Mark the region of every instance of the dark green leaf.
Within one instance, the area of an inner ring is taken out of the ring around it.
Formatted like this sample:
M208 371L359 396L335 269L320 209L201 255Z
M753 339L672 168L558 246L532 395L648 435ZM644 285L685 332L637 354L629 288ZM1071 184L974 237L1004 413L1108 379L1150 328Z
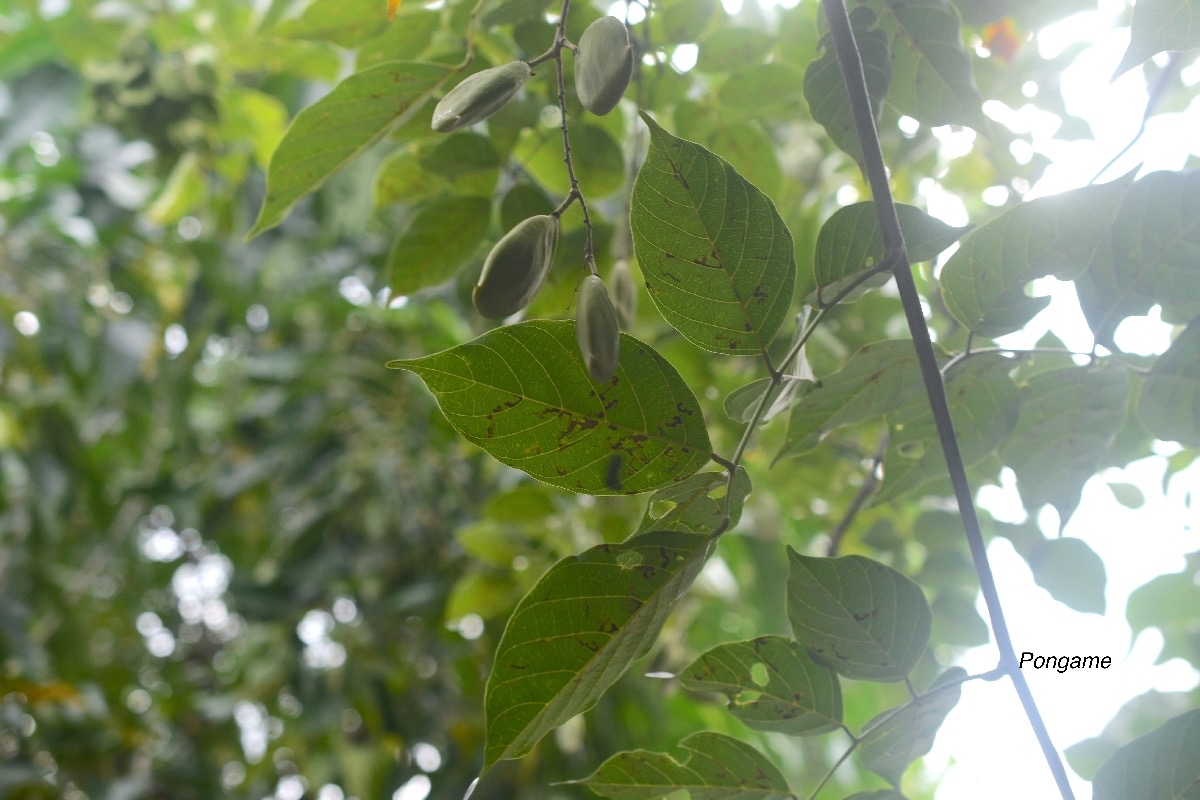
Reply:
M859 556L832 559L803 556L788 546L789 572L787 596L788 615L797 640L811 651L815 658L846 677L882 681L903 681L923 653L928 642L932 620L930 608L920 588L902 574L878 562Z
M1050 593L1052 597L1073 609L1082 612L1103 614L1105 610L1105 600L1106 570L1102 559L1082 540L1074 538L1056 538L1042 541L1033 547L1027 558L1035 582Z
M719 733L701 732L685 738L679 745L689 754L682 763L667 754L642 750L619 753L609 759L589 777L579 782L601 796L618 800L653 800L684 790L692 800L785 800L794 796L784 777L774 765L750 745Z
M1075 367L1044 372L1033 376L1023 390L1024 400L1015 432L1001 448L1002 459L1018 476L1018 488L1027 509L1036 509L1047 503L1055 506L1064 525L1074 512L1084 483L1095 473L1099 461L1125 420L1129 393L1128 373L1117 365L1101 369Z
M981 100L973 78L969 59L964 44L958 12L948 0L875 0L880 12L880 26L891 35L890 48L892 59L888 99L899 111L927 125L963 124L982 131L987 127L981 108Z
M1192 710L1172 719L1154 731L1119 749L1098 772L1093 783L1093 800L1130 800L1134 798L1152 798L1156 800L1200 800L1200 758L1195 757L1200 751L1200 710Z
M1114 73L1113 79L1162 51L1186 51L1200 46L1200 4L1194 0L1138 0L1134 7L1130 41L1122 60Z
M638 493L669 485L695 473L709 458L712 449L696 399L673 367L648 346L622 333L620 365L611 386L599 387L590 380L578 350L573 321L531 321L492 330L470 343L419 359L391 361L389 367L407 369L419 375L438 399L448 420L461 434L503 462L557 487L594 494Z
M711 537L674 530L639 534L619 545L602 545L558 562L517 605L500 640L485 695L486 728L485 769L503 759L518 758L528 753L546 733L594 705L607 688L652 646L668 615L700 571L712 547Z
M819 307L832 300L846 283L881 261L885 253L882 233L879 228L875 204L868 200L838 209L822 227L817 239L814 263L814 271L818 288L813 304ZM915 263L932 260L970 229L951 226L913 206L897 203L897 210L910 262ZM878 283L882 284L890 278L890 272L879 276ZM856 296L851 294L843 303Z
M1189 446L1200 446L1200 318L1190 324L1155 363L1143 386L1138 406L1138 418L1148 431L1159 439L1173 440Z
M704 653L678 676L682 684L690 690L718 692L729 696L731 713L751 728L797 735L814 735L839 728L842 720L842 699L839 681L833 671L814 662L799 643L780 636L763 636L753 640L723 644Z
M795 275L791 236L770 199L736 173L727 162L698 145L669 135L648 116L642 115L651 131L651 146L633 188L631 224L636 252L650 295L666 319L693 343L709 351L750 355L764 353L788 312L794 291Z
M874 727L862 738L860 750L864 765L898 787L904 770L915 760L928 753L943 722L960 698L962 681L968 673L960 667L952 667L939 675L922 698L903 708Z
M825 433L838 427L857 423L879 417L898 408L921 390L922 385L913 345L908 341L884 341L865 346L849 360L840 371L822 380L804 395L792 409L787 437L777 459L802 453L814 448Z
M964 236L959 249L949 258L942 271L940 282L946 306L959 321L974 331L996 305L1010 305L1028 281L1049 275L1068 280L1078 277L1104 248L1108 233L1114 222L1128 181L1119 180L1112 183L1078 189L1055 196L1040 198L1014 206ZM1018 317L1009 331L997 328L993 321L991 335L1010 332L1019 328L1023 321Z
M451 277L471 257L487 234L491 211L491 201L488 197L452 196L425 204L418 209L404 232L397 237L388 256L389 284L394 296L407 295L427 287L439 285Z
M479 187L471 186L472 190L479 189L490 194L495 185L497 172L503 161L489 137L470 131L459 131L437 139L437 143L422 157L422 164L427 170L451 179L461 179L467 176L483 176L488 180Z
M723 524L725 517L725 497L723 493L728 483L727 473L704 472L695 474L683 480L655 491L649 498L646 511L636 533L663 529L687 531L697 533L712 533ZM728 528L736 525L741 515L744 501L751 491L750 481L744 468L738 468L732 488L733 493Z
M267 192L257 220L248 236L253 237L279 223L298 199L317 188L330 176L395 125L402 123L432 95L453 70L448 66L415 62L388 62L349 76L324 97L298 114L273 155L267 177Z
M971 466L985 458L1012 432L1018 421L1022 397L1009 375L1014 365L1013 360L1000 355L974 357L958 364L945 376L947 396L961 454L966 465ZM873 503L884 503L946 476L946 463L928 403L923 396L918 396L889 417L892 432L884 462L884 482Z
M822 125L835 144L861 164L863 155L849 98L837 59L831 33L825 33L820 40L821 56L809 64L804 74L803 92L814 120ZM891 55L889 51L887 34L874 26L877 20L875 12L863 5L853 9L850 19L858 46L867 83L868 92L874 116L878 120L884 96L887 94L891 71Z
M1103 229L1103 246L1097 248L1095 256L1077 282L1080 303L1090 326L1100 342L1115 350L1111 336L1125 316L1146 314L1155 303L1163 306L1164 315L1190 320L1200 314L1200 271L1194 267L1200 250L1200 169L1181 172L1154 172L1127 186L1115 219ZM1086 208L1078 208L1076 213L1088 213Z

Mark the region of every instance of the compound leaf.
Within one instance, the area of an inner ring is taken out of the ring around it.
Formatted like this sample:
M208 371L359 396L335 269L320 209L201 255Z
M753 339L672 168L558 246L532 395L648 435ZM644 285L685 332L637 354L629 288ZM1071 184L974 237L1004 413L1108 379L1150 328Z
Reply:
M795 638L812 652L815 659L847 677L866 680L897 681L904 679L925 650L931 632L932 614L922 590L907 577L885 565L861 556L850 556L834 559L805 556L788 547L789 573L787 588L787 610Z
M553 486L584 493L611 494L645 492L683 480L704 465L711 453L709 438L696 398L672 366L650 347L623 333L617 375L606 385L593 384L580 355L573 322L537 320L495 329L471 342L418 359L391 361L388 366L418 373L437 398L445 417L461 434L499 460Z
M631 224L636 254L651 297L668 322L699 347L716 352L746 355L763 354L790 310L796 277L791 235L770 199L736 172L727 162L698 145L672 136L643 113L651 132L650 148L633 188Z
M601 796L618 800L654 800L685 789L692 800L782 800L795 797L785 779L776 766L750 745L726 735L701 731L688 737L679 744L689 754L682 763L667 754L641 750L618 753L603 764L589 777L579 782Z
M839 728L842 720L842 696L837 676L831 669L816 663L799 643L782 636L764 636L751 640L722 644L704 653L679 675L680 682L689 690L718 692L728 696L730 712L751 728L797 735L815 735Z

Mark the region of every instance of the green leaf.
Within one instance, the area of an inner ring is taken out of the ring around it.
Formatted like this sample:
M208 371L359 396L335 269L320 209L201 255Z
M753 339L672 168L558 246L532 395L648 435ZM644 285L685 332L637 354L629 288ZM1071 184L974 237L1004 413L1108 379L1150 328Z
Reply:
M769 198L739 175L727 162L696 144L671 136L643 113L651 132L650 150L638 174L632 194L631 224L636 254L651 297L667 321L697 346L716 352L747 355L763 354L788 313L794 291L795 275L791 235Z
M684 790L692 800L782 800L795 797L779 769L754 748L741 741L719 733L701 732L688 737L679 744L689 754L682 763L667 754L641 750L619 753L607 760L588 778L578 781L600 796L617 800L653 800Z
M1069 281L1080 275L1104 248L1107 235L1115 220L1128 182L1123 179L1112 183L1087 187L1018 204L965 235L958 250L946 261L940 280L944 300L949 311L968 328L975 330L995 306L1011 305L1028 281L1050 275ZM1008 330L993 327L990 336L1017 330L1024 322L1017 318Z
M913 345L908 341L885 341L868 345L852 356L841 370L821 381L804 395L792 409L785 443L776 459L803 453L815 447L825 433L838 427L854 424L879 417L900 407L921 390L922 384Z
M1129 800L1133 798L1153 798L1157 800L1200 800L1200 760L1195 755L1200 752L1200 709L1187 712L1170 720L1154 731L1119 749L1098 772L1093 783L1093 800Z
M871 729L861 740L860 751L864 766L899 787L901 775L913 761L929 752L939 729L947 716L957 703L961 694L961 683L968 673L960 667L952 667L937 676L926 695L901 709Z
M1102 559L1082 540L1074 538L1058 538L1040 541L1026 556L1035 582L1050 593L1055 599L1073 609L1082 612L1103 614L1106 606L1105 601L1106 570Z
M1022 390L1025 397L1016 429L1000 451L1003 461L1017 473L1019 491L1026 508L1034 510L1047 503L1055 505L1064 526L1076 508L1083 485L1096 471L1097 465L1125 420L1129 391L1128 373L1117 365L1100 369L1077 367L1047 371L1033 376Z
M932 614L922 590L904 575L880 563L861 556L850 556L833 559L803 556L788 546L789 572L787 591L787 611L796 639L807 648L819 662L827 664L840 674L851 678L881 681L899 681L906 677L925 650L931 630Z
M609 195L621 189L624 184L625 168L624 156L619 145L605 129L596 125L572 124L570 128L572 162L583 192L590 199ZM557 129L523 130L512 155L543 188L556 195L564 195L570 191L569 179L564 168L561 133Z
M636 532L641 533L653 530L683 530L695 533L711 534L721 526L725 518L725 502L723 493L728 484L727 473L704 472L695 474L685 479L656 491L650 496L644 516ZM729 528L735 526L740 518L745 498L750 494L751 484L746 469L739 467L732 488Z
M609 386L601 387L591 382L578 350L573 321L530 321L493 330L466 344L418 359L392 361L387 366L413 371L428 384L453 428L499 460L555 487L592 494L639 493L684 480L708 461L712 450L697 401L673 367L650 347L623 333L618 373Z
M981 109L982 103L972 75L969 57L964 46L960 20L956 8L946 0L874 0L880 12L880 26L890 34L891 72L888 99L901 113L912 117L929 126L960 124L984 131L987 125Z
M440 13L405 4L396 18L375 36L357 42L356 69L361 70L387 61L419 59L434 41L441 23Z
M885 248L874 202L868 201L846 206L837 210L822 227L817 239L814 262L814 271L818 288L813 305L822 307L833 299L843 287L862 272L878 264L885 255ZM913 206L897 203L897 210L910 262L916 263L933 259L970 229L951 226ZM885 273L867 284L881 285L891 278L890 273ZM848 301L871 287L866 285L842 301Z
M376 173L373 202L377 209L397 202L412 203L446 192L450 183L442 177L429 171L422 165L420 155L410 150L405 150L393 154L383 161Z
M1145 496L1141 489L1134 484L1123 482L1109 482L1108 485L1118 503L1128 508L1135 510L1145 505Z
M1186 51L1200 46L1200 3L1195 0L1139 0L1135 3L1129 45L1119 65L1113 75L1113 79L1162 51Z
M976 611L974 595L956 591L948 591L939 594L932 604L933 621L932 638L937 643L965 647L978 647L987 645L990 640L990 628Z
M256 223L247 236L251 238L279 223L302 196L316 189L330 176L393 127L406 121L440 86L453 70L449 66L416 62L388 62L348 76L323 98L299 113L273 155L267 177L267 192Z
M397 237L388 256L389 282L393 295L409 295L421 289L441 284L454 275L474 253L487 234L491 213L491 201L488 197L453 196L429 202L417 209L404 232Z
M1065 748L1064 753L1072 769L1087 780L1093 779L1099 768L1123 745L1154 730L1163 720L1188 711L1191 705L1189 694L1185 692L1175 692L1167 693L1150 690L1128 701L1098 735Z
M1143 385L1137 410L1139 419L1148 432L1159 439L1176 441L1189 446L1200 446L1200 319L1196 319L1180 334L1165 353L1157 359Z
M637 535L619 545L601 545L562 560L549 570L514 610L499 644L485 694L486 730L485 771L499 760L523 757L550 730L593 706L610 685L650 649L670 612L700 571L714 542L709 536L678 531L657 531Z
M503 160L489 137L470 131L459 131L438 138L436 143L421 159L424 168L453 181L460 192L484 195L490 195L494 192Z
M1022 397L1009 375L1014 366L1013 360L997 354L976 356L958 364L945 376L947 396L961 455L966 465L971 466L986 458L1014 429L1019 417ZM928 403L923 395L914 399L889 417L892 432L884 461L884 481L872 504L886 503L946 476L946 462Z
M283 37L292 38L328 40L346 48L354 48L387 25L386 15L380 12L380 3L376 0L315 0L304 11L300 17L287 21L278 26L274 32Z
M846 800L907 800L904 796L894 789L883 789L866 792L859 792L844 799Z
M863 160L863 154L855 123L853 112L832 41L832 33L827 32L821 38L819 45L822 50L820 57L809 64L804 74L803 92L814 120L823 126L835 144L861 164ZM884 96L887 94L891 73L891 54L889 50L887 33L874 27L878 17L872 9L859 5L851 11L850 20L858 46L867 84L868 94L875 117L878 122Z
M1134 636L1151 627L1158 628L1163 634L1163 645L1155 663L1163 663L1177 656L1195 664L1200 653L1200 631L1195 612L1200 603L1200 552L1187 555L1187 565L1182 572L1157 576L1132 592L1126 604L1126 617Z
M770 197L778 192L782 177L773 142L768 134L755 121L738 121L719 125L706 138L706 144L712 150L719 153L733 166L736 171Z
M786 62L773 62L746 67L731 74L722 84L717 93L718 103L727 116L779 118L787 119L802 117L804 106L794 88L801 83L803 77L799 70Z
M1111 336L1125 316L1146 314L1154 304L1161 304L1165 313L1190 321L1200 314L1200 271L1194 267L1200 254L1200 169L1181 172L1154 172L1127 186L1115 219L1101 231L1103 246L1098 248L1095 258L1077 282L1080 303L1090 326L1100 342L1115 350ZM1082 208L1076 213L1089 213Z
M703 38L700 42L696 68L703 72L716 73L734 71L746 67L748 54L764 54L769 52L776 38L770 33L756 28L722 26Z
M815 663L800 644L783 636L765 636L750 640L719 645L700 656L679 675L680 682L690 690L718 692L729 696L731 713L751 728L797 735L813 735L837 729L842 721L842 701L840 685L834 671Z

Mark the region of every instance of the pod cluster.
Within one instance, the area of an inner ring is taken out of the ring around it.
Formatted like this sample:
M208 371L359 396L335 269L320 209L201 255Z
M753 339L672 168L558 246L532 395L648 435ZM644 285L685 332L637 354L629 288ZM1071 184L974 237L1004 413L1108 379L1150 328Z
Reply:
M559 217L555 214L534 216L524 220L502 237L488 254L471 296L478 313L489 319L504 319L522 310L533 300L553 265L559 234ZM620 329L633 323L636 295L626 259L618 259L612 274L616 299L615 305L603 281L596 275L586 275L581 286L576 319L577 342L589 375L596 382L609 382L616 373L619 359ZM575 48L575 87L582 106L595 115L605 115L616 107L631 81L634 63L633 50L626 25L615 17L605 16L588 25ZM431 124L435 131L446 133L469 127L490 117L506 105L533 74L528 62L515 61L470 75L448 92L435 107Z

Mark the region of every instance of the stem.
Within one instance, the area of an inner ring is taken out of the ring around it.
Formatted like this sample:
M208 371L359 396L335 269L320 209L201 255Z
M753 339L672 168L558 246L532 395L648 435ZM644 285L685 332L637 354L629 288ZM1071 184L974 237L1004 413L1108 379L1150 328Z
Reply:
M961 454L959 450L943 382L907 255L870 102L862 64L844 0L821 0L829 23L837 58L847 89L864 158L864 171L870 185L887 254L895 259L892 266L915 348L923 380L974 563L1000 654L1000 665L1010 676L1063 800L1075 800L1065 769L1018 664L1003 612Z
M825 555L830 558L836 557L842 540L859 512L879 485L877 473L885 455L889 440L889 434L885 431L872 458L871 465L863 484L853 499L848 509L831 535L829 544Z
M563 48L574 49L566 37L566 26L570 8L570 0L563 0L559 18L555 31L555 38L552 48L529 64L546 60L554 59L557 83L557 96L561 119L561 130L565 163L570 185L570 191L567 197L554 213L557 217L573 202L577 200L581 208L585 230L584 263L590 274L594 275L598 274L594 252L593 228L587 203L582 192L573 165L567 117L566 89L562 53Z

